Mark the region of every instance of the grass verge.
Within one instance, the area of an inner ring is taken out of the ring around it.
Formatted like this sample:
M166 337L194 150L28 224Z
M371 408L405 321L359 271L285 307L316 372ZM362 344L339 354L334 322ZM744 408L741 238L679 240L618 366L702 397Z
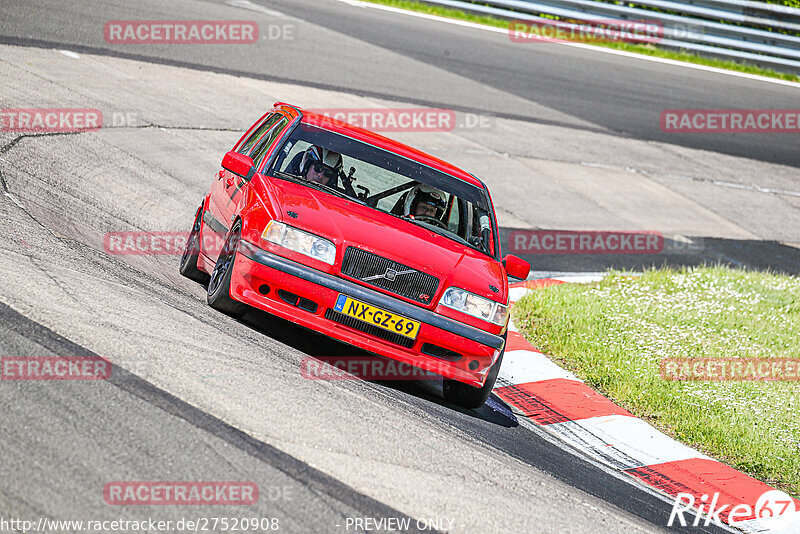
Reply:
M564 285L533 291L513 307L514 323L533 344L613 400L676 439L788 493L800 498L800 382L777 382L667 381L660 377L660 363L663 358L691 358L800 357L800 278L715 267L675 270L652 270L639 277L610 272L602 282L586 285Z
M800 77L794 74L779 72L749 64L704 57L686 52L679 52L661 49L653 45L649 45L626 43L585 43L595 46L600 46L635 53L707 66L796 82L800 82ZM509 21L495 17L473 14L457 9L426 4L413 0L362 0L368 2L423 13L507 29L509 28ZM524 19L526 15L521 13L519 19Z

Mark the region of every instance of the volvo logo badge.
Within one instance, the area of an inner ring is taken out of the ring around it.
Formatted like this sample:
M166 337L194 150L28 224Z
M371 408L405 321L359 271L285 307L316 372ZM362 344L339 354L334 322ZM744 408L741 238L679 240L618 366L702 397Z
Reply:
M370 281L379 279L383 278L390 282L395 280L399 275L408 274L416 272L414 269L411 269L402 271L398 271L388 267L385 273L362 278L363 281Z

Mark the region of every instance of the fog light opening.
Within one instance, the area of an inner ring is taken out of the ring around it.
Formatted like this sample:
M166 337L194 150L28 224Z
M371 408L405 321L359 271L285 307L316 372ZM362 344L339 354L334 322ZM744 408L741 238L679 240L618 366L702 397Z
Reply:
M478 369L479 365L479 362L476 360L472 360L469 364L468 366L470 370L474 371Z
M258 288L258 292L262 295L266 295L270 292L270 288L269 286L265 284L261 284Z

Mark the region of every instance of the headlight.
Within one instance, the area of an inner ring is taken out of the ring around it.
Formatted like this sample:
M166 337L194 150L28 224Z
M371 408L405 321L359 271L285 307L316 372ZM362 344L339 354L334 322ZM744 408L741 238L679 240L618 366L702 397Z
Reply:
M262 239L331 265L335 264L336 249L335 244L326 239L281 223L276 221L270 221L262 234Z
M440 304L484 320L501 326L505 326L508 318L508 307L496 302L479 296L462 289L455 287L450 287L444 292L438 304Z

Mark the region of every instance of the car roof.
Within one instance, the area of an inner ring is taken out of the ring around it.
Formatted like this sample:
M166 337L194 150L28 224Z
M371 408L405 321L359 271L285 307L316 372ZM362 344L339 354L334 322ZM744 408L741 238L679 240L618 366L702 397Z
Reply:
M293 116L302 113L302 122L309 125L316 126L353 138L405 157L455 177L480 188L485 189L483 182L473 175L447 162L399 142L331 117L278 101L273 107L283 109Z

